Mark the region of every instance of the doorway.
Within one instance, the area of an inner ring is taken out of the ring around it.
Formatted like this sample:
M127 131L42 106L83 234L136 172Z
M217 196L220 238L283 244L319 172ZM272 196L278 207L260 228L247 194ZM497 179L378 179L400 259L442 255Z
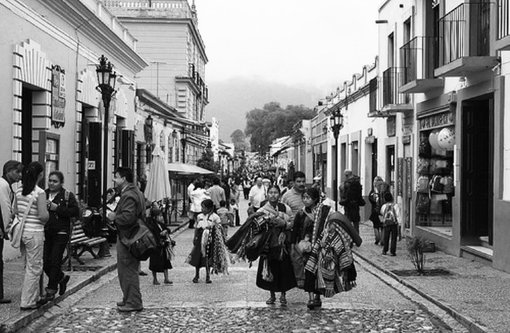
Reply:
M461 142L462 146L461 159L462 170L461 177L461 226L462 244L467 245L473 245L492 246L493 242L493 181L494 139L493 116L494 101L492 95L481 98L467 101L462 104L462 133Z
M32 108L33 90L27 87L23 86L22 91L22 117L21 121L22 125L21 141L22 149L22 164L26 166L33 160L32 154L32 143L33 137L32 133L33 129L33 122L32 117L33 113Z
M394 196L395 192L395 147L394 145L390 145L386 147L386 176L385 180L390 186L391 191Z

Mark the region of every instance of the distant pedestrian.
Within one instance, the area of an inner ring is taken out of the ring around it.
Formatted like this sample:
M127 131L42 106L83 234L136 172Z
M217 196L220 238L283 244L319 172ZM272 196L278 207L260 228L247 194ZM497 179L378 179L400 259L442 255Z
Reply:
M201 213L201 202L209 197L206 194L206 189L205 191L204 185L202 181L199 181L195 183L195 189L191 192L190 196L191 200L190 210L191 214L190 219L192 219L194 223L189 225L189 228L194 228L194 224L195 225L197 220L197 216Z
M123 300L117 303L118 310L122 312L130 312L143 310L143 305L139 279L140 261L135 258L130 252L128 247L122 243L131 237L138 227L138 218L144 218L145 210L145 199L142 193L133 183L133 173L130 168L118 167L115 172L114 181L117 190L121 195L115 212L108 212L108 218L114 220L118 231L119 239L117 242L117 264L118 276L123 296Z
M220 182L221 183L219 178L215 177L213 180L213 185L209 190L209 195L214 205L214 209L218 209L220 206L220 201L226 201L226 197L225 190L220 186Z
M373 227L375 240L375 244L377 245L381 242L382 244L382 233L383 225L379 217L380 211L382 206L383 198L384 193L380 193L380 184L384 181L380 176L376 176L373 181L373 186L369 194L368 199L371 204L371 213L369 219L373 223Z
M20 310L32 310L37 308L44 304L46 300L40 298L39 282L43 271L44 235L44 226L50 217L47 208L46 193L37 184L41 182L44 176L44 170L42 165L37 162L32 162L23 170L22 185L17 190L15 195L14 212L20 221L26 216L23 230L22 231L20 248L25 266L25 274L21 294Z
M226 206L226 202L222 200L221 202L220 200L220 207L216 212L220 218L220 222L225 238L229 237L228 236L228 227L234 225L233 223L234 217Z
M4 304L11 303L11 300L5 297L3 283L3 270L4 266L3 259L3 254L4 240L8 240L7 231L7 227L11 222L14 214L13 209L14 195L15 197L13 186L15 184L20 180L23 166L20 162L12 160L5 162L3 169L3 173L0 179L0 304Z
M380 217L384 227L384 231L383 233L384 237L384 241L382 253L384 255L386 255L388 250L389 249L392 256L396 256L396 244L398 233L398 226L400 218L400 212L399 208L397 204L393 202L393 196L389 191L384 194L385 203L382 207L380 213L381 217Z
M231 211L234 216L235 222L235 226L240 226L240 222L239 207L238 203L233 199L231 199L230 204L230 209Z
M340 187L340 203L344 208L344 212L347 217L351 222L358 233L359 233L360 213L360 206L364 206L365 202L362 196L362 186L360 182L360 178L353 174L351 170L346 169L344 172L345 180Z
M251 187L251 183L248 177L244 177L242 184L243 188L244 199L247 200L249 199L249 194Z
M53 300L57 292L61 295L65 293L70 276L63 273L62 268L63 255L69 241L72 228L72 224L71 219L79 216L79 205L74 194L63 188L64 176L62 172L58 171L53 171L49 174L48 181L48 188L46 191L47 202L49 214L49 219L45 226L44 261L44 271L48 277L48 284L46 290L46 300L50 301Z
M206 283L211 283L210 275L212 270L213 273L226 273L228 268L228 256L224 242L225 240L221 226L220 217L214 211L214 204L211 199L207 199L202 202L202 213L198 215L193 242L193 248L186 261L186 262L195 267L195 276L192 281L198 284L200 268L205 266L206 274Z
M249 211L249 215L255 212L259 209L261 204L266 198L266 190L264 186L263 187L262 177L257 177L255 183L255 184L250 190L249 194L250 206Z

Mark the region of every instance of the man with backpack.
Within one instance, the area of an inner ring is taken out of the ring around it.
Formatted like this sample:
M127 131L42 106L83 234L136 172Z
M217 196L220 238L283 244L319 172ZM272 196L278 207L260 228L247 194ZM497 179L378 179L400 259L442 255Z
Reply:
M383 255L387 255L388 247L392 256L396 256L396 244L398 233L399 209L398 205L393 202L393 195L389 192L384 193L384 200L386 203L382 206L380 211L381 219L383 226L383 237L384 241L382 253Z
M345 180L340 187L340 205L344 206L344 213L352 223L359 235L359 228L360 218L359 207L365 205L365 202L362 196L362 186L360 182L360 178L353 174L351 170L346 169L344 172Z

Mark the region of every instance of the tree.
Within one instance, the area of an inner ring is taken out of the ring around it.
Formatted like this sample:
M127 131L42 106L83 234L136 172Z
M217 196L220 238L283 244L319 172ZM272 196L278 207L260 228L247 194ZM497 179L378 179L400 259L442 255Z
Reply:
M301 105L289 105L284 109L276 102L271 102L264 105L262 109L254 109L248 112L246 117L247 123L245 133L247 136L251 136L250 140L250 144L253 151L263 152L267 152L271 143L274 139L292 134L294 124L300 120L313 118L316 114L314 110Z
M211 149L212 148L206 148L206 149L202 154L201 158L197 161L197 166L215 172L217 172L218 169L217 162L214 162L214 155Z
M234 150L237 151L246 151L247 148L246 137L243 131L239 129L236 129L230 136L231 139L234 145Z

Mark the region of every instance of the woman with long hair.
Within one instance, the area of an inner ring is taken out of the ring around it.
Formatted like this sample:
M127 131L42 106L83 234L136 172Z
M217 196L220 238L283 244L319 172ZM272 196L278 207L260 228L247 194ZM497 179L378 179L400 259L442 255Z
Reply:
M50 301L53 300L57 292L61 295L65 293L70 276L63 273L61 268L62 264L63 255L69 240L71 229L71 218L79 216L79 208L78 203L74 194L63 188L64 176L62 172L58 171L53 171L49 174L48 181L48 189L46 190L47 202L47 207L49 211L49 219L45 226L44 259L44 271L48 277L48 284L46 290L46 300Z
M280 188L276 185L271 185L268 190L268 201L257 211L264 214L266 224L265 228L269 234L268 242L269 246L260 256L257 273L256 284L259 288L270 291L270 297L265 303L269 305L275 304L276 298L276 291L281 293L279 301L282 306L287 305L286 292L296 286L296 282L290 257L290 231L292 227L291 212L290 207L280 202Z
M380 210L382 206L383 199L382 194L384 193L380 193L380 184L383 183L383 179L379 176L376 176L373 181L373 186L369 194L368 199L371 204L371 213L368 219L373 222L373 227L375 240L375 244L378 245L380 241L382 244L382 232L383 226L380 220L379 215Z
M39 284L40 278L43 272L43 256L45 235L44 232L44 227L49 218L45 191L37 185L44 178L43 167L39 162L32 162L23 170L22 181L22 186L19 187L15 194L14 211L20 221L27 211L24 227L22 232L20 248L25 264L25 274L22 289L20 306L21 310L30 310L35 309L44 304L45 300L40 300Z

